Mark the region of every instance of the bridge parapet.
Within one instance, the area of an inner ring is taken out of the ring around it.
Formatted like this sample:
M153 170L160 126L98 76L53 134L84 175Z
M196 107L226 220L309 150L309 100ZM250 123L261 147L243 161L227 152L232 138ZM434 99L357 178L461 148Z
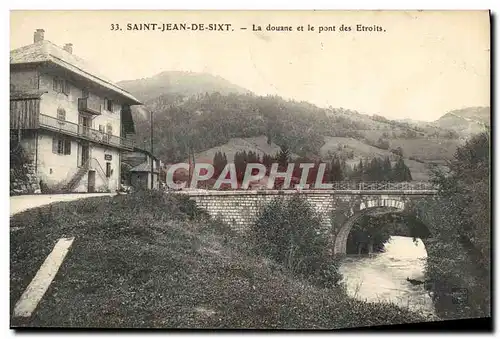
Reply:
M401 212L409 208L408 202L417 199L422 199L437 194L438 190L426 185L413 186L401 185L364 185L356 187L362 189L350 189L346 186L340 187L345 189L303 190L188 190L174 191L178 194L186 194L190 199L195 201L198 207L205 209L212 217L216 217L227 223L236 231L245 232L253 225L262 208L277 197L289 198L296 194L301 194L321 216L323 226L332 231L333 253L338 254L345 253L347 237L354 222L359 216L368 213L385 213L397 211Z
M332 195L336 194L351 195L436 195L439 190L367 190L328 190L323 190L186 190L174 191L173 193L185 194L191 197L204 196L246 196L287 195L299 194L306 195Z
M438 190L437 186L427 182L362 182L358 183L350 182L332 182L331 188L323 189L304 189L299 187L291 189L266 189L262 188L258 189L232 189L224 190L184 189L176 192L186 193L191 196L206 195L268 195L291 194L299 193L310 194L333 194L337 193L350 194L385 194L424 195L430 195L437 194Z

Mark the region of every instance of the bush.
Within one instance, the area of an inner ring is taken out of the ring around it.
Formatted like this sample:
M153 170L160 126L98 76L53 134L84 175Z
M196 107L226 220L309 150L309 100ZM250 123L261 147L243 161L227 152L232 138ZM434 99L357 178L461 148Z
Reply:
M11 143L10 148L10 179L11 183L16 179L24 181L28 179L28 171L26 165L28 165L30 162L25 150L20 144Z
M328 251L329 241L328 236L323 227L320 218L308 202L303 199L297 194L288 199L279 197L275 199L261 211L253 228L253 234L256 241L256 249L261 253L284 266L286 270L297 276L305 278L315 285L322 287L332 287L337 285L342 278L334 259Z
M376 148L377 147L381 149L388 150L390 148L390 144L388 140L381 138L379 138L376 144Z

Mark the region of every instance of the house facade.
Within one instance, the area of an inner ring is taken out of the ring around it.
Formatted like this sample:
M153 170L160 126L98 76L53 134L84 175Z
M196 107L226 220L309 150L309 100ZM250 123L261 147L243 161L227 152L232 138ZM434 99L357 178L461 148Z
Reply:
M72 53L73 45L67 44L62 48L44 39L44 30L37 30L34 35L34 43L11 51L10 56L10 118L11 140L16 140L22 147L33 165L36 176L42 182L41 186L57 192L95 192L116 191L120 186L120 168L122 152L133 149L133 142L130 136L135 132L130 106L141 104L136 98L96 72L83 60Z

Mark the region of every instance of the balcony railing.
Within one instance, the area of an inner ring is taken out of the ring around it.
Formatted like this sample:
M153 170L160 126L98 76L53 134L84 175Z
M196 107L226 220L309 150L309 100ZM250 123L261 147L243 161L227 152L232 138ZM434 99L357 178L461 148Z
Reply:
M78 110L81 112L88 113L96 115L100 115L102 110L102 107L99 101L88 99L90 98L79 98L78 101Z
M110 145L117 147L129 149L133 149L134 145L132 140L113 135L81 125L62 120L46 115L40 114L40 127L66 134L80 137L87 140L101 144Z

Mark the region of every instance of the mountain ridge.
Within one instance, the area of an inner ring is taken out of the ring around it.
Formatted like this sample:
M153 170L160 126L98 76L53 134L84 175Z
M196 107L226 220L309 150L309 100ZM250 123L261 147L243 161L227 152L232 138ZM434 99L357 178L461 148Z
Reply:
M132 80L124 80L117 83L122 88L138 97L141 101L146 102L161 95L170 94L175 94L189 96L200 94L218 92L222 94L237 93L243 94L252 92L221 77L207 73L201 72L169 71L165 71L150 77Z

